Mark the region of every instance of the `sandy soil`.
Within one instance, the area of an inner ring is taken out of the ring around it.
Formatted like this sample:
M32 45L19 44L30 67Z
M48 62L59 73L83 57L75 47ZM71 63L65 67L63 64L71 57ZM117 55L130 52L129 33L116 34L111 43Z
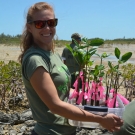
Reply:
M20 48L19 46L6 46L2 44L0 44L0 61L4 61L9 62L7 61L12 60L17 61L18 57L20 54L21 53ZM113 45L107 46L109 45L104 45L104 48L98 48L98 53L101 54L105 52L108 54L110 54L110 53L114 55L114 51L115 47L118 47L123 55L124 53L128 52L132 52L133 53L131 58L130 58L129 62L134 63L135 61L135 44L131 44L129 45ZM61 55L62 53L63 47L56 47L55 50ZM97 61L100 59L95 56L93 56L93 59ZM115 61L114 56L112 59L110 56L109 60L111 60Z

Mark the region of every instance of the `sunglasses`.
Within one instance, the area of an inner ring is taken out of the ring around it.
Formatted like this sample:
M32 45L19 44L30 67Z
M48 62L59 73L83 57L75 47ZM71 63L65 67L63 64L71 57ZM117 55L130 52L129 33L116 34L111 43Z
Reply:
M81 41L81 38L75 38L75 40L77 40Z
M46 20L42 21L44 20L31 21L28 22L29 24L34 23L35 27L35 28L40 29L44 28L46 25L46 23L49 27L53 27L57 26L58 20L57 18L53 19Z

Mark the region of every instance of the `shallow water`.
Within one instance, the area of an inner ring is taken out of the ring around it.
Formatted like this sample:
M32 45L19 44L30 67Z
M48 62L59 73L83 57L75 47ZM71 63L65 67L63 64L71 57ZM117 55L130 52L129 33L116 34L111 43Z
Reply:
M119 60L115 57L117 56L111 55L108 57L103 59L103 61L107 61L116 62ZM94 55L91 57L91 60L97 61L95 60L100 60L100 58L98 56ZM135 59L131 58L125 63L130 63L135 64Z

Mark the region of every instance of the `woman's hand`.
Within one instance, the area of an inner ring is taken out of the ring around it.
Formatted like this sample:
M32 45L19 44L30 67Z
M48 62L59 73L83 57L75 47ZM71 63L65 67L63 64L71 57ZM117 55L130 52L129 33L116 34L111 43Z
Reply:
M120 128L123 124L123 120L122 120L117 116L113 114L107 114L107 115L103 117L102 121L100 122L101 126L105 128L111 132L119 130Z

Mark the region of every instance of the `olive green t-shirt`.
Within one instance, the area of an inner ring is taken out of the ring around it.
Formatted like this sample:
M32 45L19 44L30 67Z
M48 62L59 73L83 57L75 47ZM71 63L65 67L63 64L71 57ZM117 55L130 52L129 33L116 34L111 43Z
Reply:
M132 102L125 106L125 110L123 115L123 119L124 123L120 130L116 132L113 133L113 135L135 135L135 101L132 101Z
M66 64L71 74L76 72L79 71L79 64L78 63L68 48L64 48L62 53L62 57L66 60ZM71 48L75 48L77 46L74 44L70 44Z
M42 101L33 88L30 82L30 79L32 75L37 68L41 66L46 69L49 73L53 81L58 93L59 98L64 101L66 102L67 101L67 97L66 96L70 88L70 74L67 67L65 65L60 58L58 54L47 51L44 50L38 47L31 47L25 54L23 58L22 67L22 73L23 81L26 89L27 99L28 97L30 107L32 112L33 118L33 119L37 121L37 123L34 129L39 135L47 135L45 134L52 135L69 135L74 132L76 128L69 125L67 119L56 114L53 114L49 109Z

